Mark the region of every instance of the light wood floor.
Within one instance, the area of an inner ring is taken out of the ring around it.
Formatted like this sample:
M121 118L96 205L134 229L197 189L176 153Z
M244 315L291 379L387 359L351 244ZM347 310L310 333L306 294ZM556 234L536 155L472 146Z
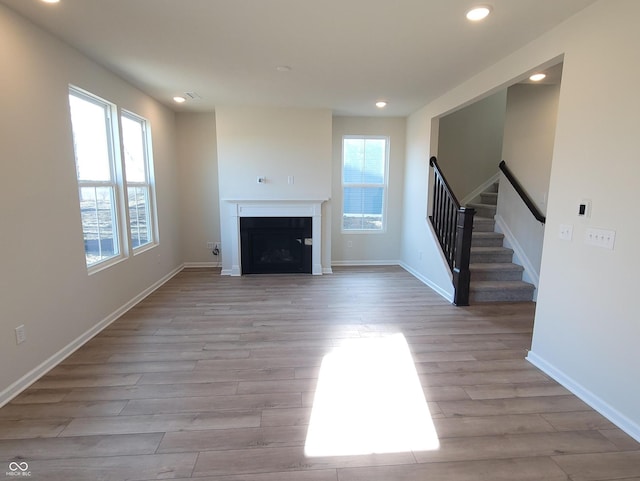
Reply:
M596 480L640 480L640 445L523 359L531 340L534 304L479 305L466 308L454 308L401 268L338 268L333 275L223 277L211 270L185 270L6 406L0 409L0 478L11 461L27 462L34 480L135 480L199 478L203 481L437 481ZM320 363L326 353L350 339L403 332L411 349L441 445L436 451L325 458L305 458L303 450Z

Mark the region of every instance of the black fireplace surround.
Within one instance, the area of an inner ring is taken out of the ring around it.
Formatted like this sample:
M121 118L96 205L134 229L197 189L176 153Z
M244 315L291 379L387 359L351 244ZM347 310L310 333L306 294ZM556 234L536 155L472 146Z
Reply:
M312 217L240 217L241 258L242 274L293 273L312 273Z

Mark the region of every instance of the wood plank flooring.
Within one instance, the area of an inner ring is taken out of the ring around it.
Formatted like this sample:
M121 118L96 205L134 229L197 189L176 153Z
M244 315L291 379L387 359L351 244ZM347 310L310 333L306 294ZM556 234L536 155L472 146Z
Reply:
M534 303L478 305L456 309L402 269L395 267L339 268L331 276L294 275L223 277L213 270L185 270L88 343L0 411L0 477L12 461L28 463L31 479L52 481L190 479L205 481L395 481L640 480L640 445L523 359L531 341ZM409 345L440 442L439 450L315 458L304 457L304 446L320 364L325 354L351 340L389 335L402 332Z

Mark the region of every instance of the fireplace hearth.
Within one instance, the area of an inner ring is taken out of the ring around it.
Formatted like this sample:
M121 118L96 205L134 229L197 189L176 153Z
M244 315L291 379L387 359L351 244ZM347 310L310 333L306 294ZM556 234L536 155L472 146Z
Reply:
M243 274L312 273L312 217L242 217L240 221L241 265Z

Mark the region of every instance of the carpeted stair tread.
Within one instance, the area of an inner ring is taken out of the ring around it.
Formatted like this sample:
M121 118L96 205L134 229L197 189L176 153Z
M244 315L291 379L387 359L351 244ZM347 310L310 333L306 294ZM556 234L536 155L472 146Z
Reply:
M500 290L519 289L529 289L533 292L534 286L533 285L524 281L478 281L471 286L472 291Z
M523 266L517 264L511 263L474 263L470 264L470 271L478 271L482 270L491 271L509 271L513 270L522 272L524 270Z

